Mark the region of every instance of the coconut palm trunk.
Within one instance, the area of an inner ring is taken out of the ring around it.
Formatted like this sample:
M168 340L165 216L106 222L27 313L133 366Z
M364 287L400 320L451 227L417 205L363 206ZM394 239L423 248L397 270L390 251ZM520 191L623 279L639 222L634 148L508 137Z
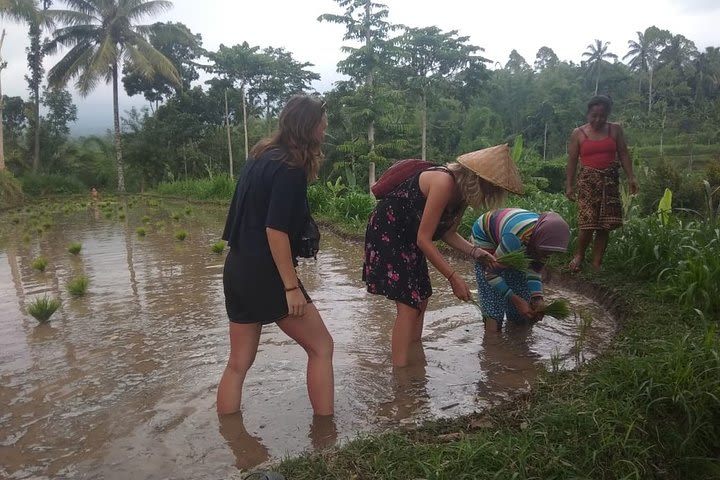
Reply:
M118 88L118 64L116 60L112 66L113 109L114 139L116 157L118 188L118 192L123 193L125 192L125 188L124 169L122 151L122 143L120 127L119 107Z
M0 35L0 170L5 170L4 143L4 106L2 90L2 71L6 65L2 59L2 48L5 36L5 30L3 29Z

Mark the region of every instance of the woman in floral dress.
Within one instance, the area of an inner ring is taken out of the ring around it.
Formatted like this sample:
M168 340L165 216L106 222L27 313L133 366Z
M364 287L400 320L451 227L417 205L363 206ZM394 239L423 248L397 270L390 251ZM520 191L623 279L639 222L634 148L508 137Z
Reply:
M455 163L429 168L408 178L380 200L369 218L365 238L365 256L363 268L363 279L366 283L368 292L385 296L396 303L397 313L392 335L392 362L395 367L407 366L412 344L421 341L424 315L432 291L427 264L428 259L449 282L456 297L464 302L470 300L471 296L468 286L461 276L455 272L433 242L441 239L454 249L491 266L497 266L493 255L475 247L456 232L466 207L471 206L477 210L500 206L507 191L522 193L522 184L517 169L510 158L507 145L501 145L460 156Z

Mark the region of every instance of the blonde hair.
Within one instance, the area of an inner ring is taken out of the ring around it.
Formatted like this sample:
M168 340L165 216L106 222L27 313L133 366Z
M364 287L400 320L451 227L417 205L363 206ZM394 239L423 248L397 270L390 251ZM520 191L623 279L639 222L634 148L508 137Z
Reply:
M508 194L506 190L482 178L469 169L456 162L445 165L453 174L465 204L471 207L475 210L482 210L500 207Z

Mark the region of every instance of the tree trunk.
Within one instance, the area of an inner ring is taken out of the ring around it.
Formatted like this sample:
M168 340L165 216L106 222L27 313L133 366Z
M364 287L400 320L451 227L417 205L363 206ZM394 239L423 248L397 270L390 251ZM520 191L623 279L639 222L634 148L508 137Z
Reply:
M368 51L370 51L372 38L371 21L371 16L372 0L366 0L364 8L365 8L365 45ZM375 142L375 135L374 118L369 121L367 133L368 137L369 152L374 152ZM368 73L366 81L370 94L370 111L374 113L374 97L373 93L374 79L372 68ZM368 165L368 179L370 188L375 182L375 163L371 160Z
M33 106L33 113L35 120L34 138L33 140L34 144L33 153L33 160L32 164L34 173L38 172L40 164L40 112L39 105L40 101L39 96L39 88L36 88L33 94L35 98L35 102Z
M244 85L241 89L242 100L243 114L244 137L245 145L245 161L247 161L249 154L248 138L247 117L247 108Z
M544 127L544 135L543 140L544 138L543 145L543 158L544 162L546 159L547 141L547 137L548 125L546 120Z
M427 100L425 92L423 92L422 97L422 129L421 152L421 159L426 161L427 136Z
M649 68L649 83L648 104L648 114L652 113L651 112L652 104L652 94L653 76L653 72L652 68Z
M6 65L3 61L2 56L2 46L4 41L5 35L5 30L3 29L0 35L0 171L5 169L4 144L4 105L2 93L2 82L1 84L2 71Z
M599 83L599 71L597 75L596 74L596 79L595 90L594 95L597 95L598 91Z
M118 193L125 193L124 165L122 155L122 148L120 127L119 110L118 87L118 68L117 61L115 61L112 66L113 102L114 141L116 158L118 182Z
M234 179L233 164L232 148L231 139L231 134L229 120L228 100L227 93L227 88L225 91L225 107L226 127L229 161L229 169L230 177Z

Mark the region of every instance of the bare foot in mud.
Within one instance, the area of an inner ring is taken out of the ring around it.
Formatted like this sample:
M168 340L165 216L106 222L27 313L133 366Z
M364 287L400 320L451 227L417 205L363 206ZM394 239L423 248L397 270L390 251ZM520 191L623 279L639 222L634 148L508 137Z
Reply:
M573 273L577 273L581 271L582 267L582 264L584 259L578 256L575 256L571 261L568 266L569 270Z

